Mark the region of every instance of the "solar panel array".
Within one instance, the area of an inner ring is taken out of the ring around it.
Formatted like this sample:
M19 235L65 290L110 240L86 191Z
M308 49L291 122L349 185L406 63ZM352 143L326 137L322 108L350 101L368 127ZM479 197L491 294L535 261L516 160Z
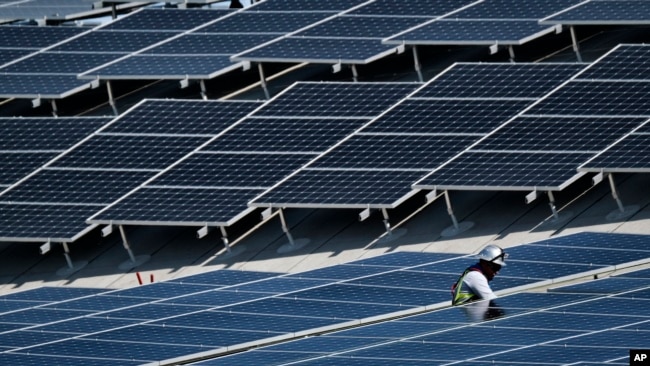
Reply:
M560 87L546 95L541 100L458 156L414 185L415 188L430 189L532 190L561 190L585 173L575 171L578 167L621 137L631 132L650 118L650 113L645 102L650 95L650 85L645 78L648 47L643 45L621 45L577 74ZM622 63L626 66L618 68Z
M84 221L93 214L127 193L204 143L258 106L257 102L218 102L192 101L168 102L146 101L90 134L94 126L90 123L77 131L69 134L66 138L87 134L80 143L62 153L26 179L4 191L0 196L0 238L5 241L38 241L71 242L93 228ZM164 105L175 110L180 107L186 112L185 116L172 113ZM28 130L40 126L35 123L29 125ZM164 113L165 117L153 119L159 113ZM186 114L191 114L193 119L188 123Z
M650 5L647 1L629 0L590 0L541 20L540 24L586 25L627 25L650 24Z
M295 274L220 270L128 289L78 293L73 299L70 291L60 291L53 297L51 288L2 296L0 315L0 362L6 364L37 365L115 364L178 363L218 356L201 364L282 364L286 362L326 357L348 364L351 356L367 362L366 346L375 345L377 362L396 362L405 355L423 360L457 360L489 355L480 345L470 354L449 351L461 345L445 348L456 342L455 335L483 325L460 307L431 311L449 305L449 286L463 269L476 261L471 256L420 252L394 252L389 254ZM646 263L650 258L647 236L626 234L579 233L537 242L509 249L512 259L493 283L501 295ZM613 306L612 298L597 299L589 295L557 293L526 293L498 298L500 318L484 326L499 326L502 349L512 352L504 357L516 357L539 338L555 341L560 333L587 336L597 330L607 330L648 322L647 305L640 300L622 301L625 314L618 314L618 305L603 316L598 300ZM557 352L553 357L580 357L582 352ZM608 354L627 355L627 349L608 349ZM251 348L256 349L228 356L224 354ZM592 301L595 306L592 310L584 307ZM578 314L572 319L568 313L573 310ZM267 347L261 346L301 338ZM302 338L325 332L324 336ZM620 347L629 346L630 337ZM521 328L536 329L532 333Z
M421 84L415 83L316 83L305 82L295 84L216 138L138 189L93 217L88 221L95 223L201 226L229 226L253 210L247 206L248 201L296 170L407 95Z
M355 208L394 208L414 193L410 186L429 172L437 168L516 115L549 91L558 86L584 67L579 64L461 64L453 66L427 83L405 99L296 173L251 202L253 206L268 207L332 207Z
M538 20L580 3L575 0L534 1L524 4L516 0L487 0L476 2L464 8L428 22L415 28L387 38L382 41L386 44L429 45L461 44L478 45L519 45L556 31L554 26L540 24Z

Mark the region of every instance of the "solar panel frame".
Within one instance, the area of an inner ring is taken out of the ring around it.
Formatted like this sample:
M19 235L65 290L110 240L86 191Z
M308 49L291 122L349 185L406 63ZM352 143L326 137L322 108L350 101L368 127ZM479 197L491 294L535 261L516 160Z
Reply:
M650 24L650 8L646 2L633 0L616 0L614 1L602 0L596 1L588 1L567 9L563 11L540 20L541 24L583 25L631 25Z

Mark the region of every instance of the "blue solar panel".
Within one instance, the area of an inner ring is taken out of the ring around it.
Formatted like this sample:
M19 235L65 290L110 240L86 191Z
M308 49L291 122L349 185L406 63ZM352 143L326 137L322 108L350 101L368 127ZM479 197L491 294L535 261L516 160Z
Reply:
M82 234L89 229L89 225L85 224L85 220L101 208L97 206L65 205L19 204L0 204L0 238L19 240L28 238L33 241L38 240L46 241L50 239L55 240L61 238L65 241L69 241Z
M50 166L54 167L77 168L158 170L165 168L207 141L207 137L164 136L109 135L95 135L83 144L68 152Z
M359 118L247 118L244 122L234 126L217 139L204 147L202 151L237 151L260 152L278 151L289 152L322 152L347 136L353 131L367 123L369 119ZM255 114L273 113L274 102ZM354 113L341 110L337 113ZM334 109L337 106L329 106ZM301 102L296 100L296 104Z
M650 23L650 5L646 1L626 0L599 0L585 2L576 7L552 16L543 20L543 24L594 25L602 25L623 24L627 25L636 24L646 24Z
M179 316L208 309L208 306L187 306L178 304L174 305L168 305L156 303L143 303L145 304L135 305L105 312L95 315L100 318L126 320L132 323L137 322L151 321Z
M276 277L265 280L247 284L237 285L231 288L232 290L277 294L291 292L324 285L333 282L330 280L322 279L300 278L286 276L288 277Z
M577 77L577 79L586 81L595 79L604 80L650 80L650 46L644 45L620 45L608 53L601 59L595 62ZM604 3L604 1L592 2L586 4ZM622 1L616 1L618 5Z
M239 34L254 33L259 33L279 36L299 29L317 22L325 18L334 15L330 13L306 12L292 12L288 7L277 12L264 12L244 11L225 18L204 27L197 31L203 33L220 33L224 34L233 33Z
M287 275L287 278L311 279L332 280L346 280L375 274L385 272L386 268L371 266L356 266L341 264L343 265L331 266Z
M553 292L574 293L597 294L612 294L637 288L642 288L650 286L650 279L646 280L633 279L629 278L606 278L577 284L573 285L554 288L548 290Z
M5 74L0 74L0 84L2 87L0 90L0 97L33 98L52 98L56 99L64 97L75 92L91 88L89 81L80 80L74 75L65 75L47 74L43 75Z
M91 296L93 297L88 297L70 300L65 302L64 304L56 303L44 306L43 309L65 309L81 311L94 312L113 310L143 304L148 302L151 300L142 298L109 296L105 297L99 296Z
M4 132L0 136L0 150L65 150L111 120L111 118L99 117L67 117L49 118L28 117L24 118L0 118L0 130Z
M507 189L528 190L535 187L540 190L557 189L576 177L576 169L593 155L592 153L549 153L515 152L499 152L467 151L431 174L414 184L415 188L447 187L455 189Z
M53 27L31 26L0 26L0 44L6 48L39 49L50 46L56 43L67 39L88 30L87 28L77 27Z
M82 77L89 79L97 78L104 79L181 79L189 78L198 79L209 79L221 73L224 73L242 67L230 61L229 56L198 55L151 55L137 54L119 61L83 74Z
M9 300L14 301L27 301L31 302L35 301L40 302L51 302L71 299L86 296L87 296L101 293L107 291L103 289L85 288L67 287L42 287L33 289L7 294L0 296L0 301L4 302Z
M647 269L643 270L639 270L616 275L616 277L621 278L633 278L650 279L650 269Z
M406 4L402 1L398 0L376 0L346 13L353 15L376 15L399 16L406 16L427 18L431 18L443 15L450 12L461 8L474 2L471 0L464 1L454 0L438 0L434 2L424 1L417 1Z
M625 250L625 251L613 249L587 248L589 249L582 248L564 247L560 249L550 250L545 246L533 244L515 247L510 249L509 252L514 257L532 261L562 263L573 263L603 265L613 265L636 261L640 259L650 257L650 252L646 251Z
M238 187L267 188L301 167L315 157L311 154L257 154L245 153L241 154L211 153L197 153L189 157L155 180L154 184L169 186L204 187ZM212 174L219 171L229 174Z
M450 44L461 45L490 45L494 44L509 45L519 45L554 31L553 27L538 24L537 20L470 20L460 19L456 20L451 19L442 19L431 22L404 33L388 38L384 43L389 44L432 45L446 45Z
M168 134L196 134L209 136L218 134L227 127L236 122L261 105L261 103L245 101L214 101L192 100L146 100L120 116L101 132L113 133Z
M395 45L384 45L376 39L353 39L331 38L311 38L294 36L281 39L259 48L235 55L232 59L236 61L279 62L301 62L324 63L344 63L367 64L379 58L395 53Z
M302 0L275 0L273 1L265 1L255 6L250 8L250 12L257 11L285 11L289 10L294 11L323 12L323 11L332 12L337 12L349 9L365 2L367 0L324 0L315 2L311 1L306 2Z
M155 54L159 55L166 54L189 55L204 55L208 54L217 55L231 55L248 49L271 40L277 37L277 35L263 34L205 34L189 33L143 52L143 54Z
M80 363L87 362L97 366L112 366L116 365L117 360L113 359L105 359L93 358L81 359L77 357L49 356L34 355L28 354L4 353L0 353L0 363L8 365L15 365L19 364L22 366L40 366L44 365L53 366L67 366L76 365ZM119 360L120 365L138 365L142 362L130 360Z
M618 115L635 116L650 116L650 108L646 102L650 96L650 83L644 82L598 82L572 81L547 97L526 112L531 115L572 115L595 116L614 116Z
M7 152L5 153L0 153L0 186L10 186L42 166L59 154L56 152L49 153L27 152Z
M33 55L18 62L0 69L2 72L11 73L23 73L36 74L40 73L61 74L73 74L75 75L79 73L112 61L118 57L112 54L98 53L65 53L43 52Z
M140 185L145 180L152 176L152 172L126 171L74 170L54 170L44 169L31 176L23 182L0 196L0 202L10 202L17 203L21 202L50 203L58 202L68 204L74 203L83 204L109 204Z
M369 125L363 129L363 133L411 133L415 134L434 133L471 133L479 135L491 132L497 127L520 112L532 102L525 100L468 100L413 99L409 98L400 103L375 120ZM418 93L412 98L418 98ZM433 81L432 86L437 83Z
M39 344L56 341L62 339L69 338L71 334L63 333L59 333L31 331L15 331L7 333L0 334L0 344L2 344L2 348L6 347L9 348L18 348L31 346L35 344ZM16 363L19 364L23 363Z
M450 17L461 19L516 19L520 20L525 19L536 20L573 6L581 2L578 0L551 0L537 1L529 3L523 3L517 0L490 0L476 3L463 10L450 15Z
M439 262L458 257L460 254L442 253L418 252L396 251L398 252L390 252L383 255L353 261L348 264L352 265L398 267L406 267L415 266L432 262Z
M168 282L174 283L191 284L201 284L213 286L228 286L252 282L274 277L280 273L268 272L248 271L226 270L219 270L188 276L177 278Z
M4 65L4 64L15 60L21 57L23 57L35 51L32 50L20 49L0 49L0 66Z
M336 37L359 38L382 38L394 34L412 27L424 22L426 19L411 17L375 16L347 16L343 15L324 22L297 33L297 36L304 37Z
M162 41L175 35L174 33L156 32L138 32L116 31L106 31L96 30L89 33L60 44L55 47L50 49L51 52L72 51L85 52L101 52L120 53L124 54L134 52Z
M182 284L169 282L155 282L148 284L126 289L115 290L104 293L104 295L110 297L110 296L129 297L151 299L161 299L170 298L193 293L197 293L209 290L215 288L212 286L198 285L194 285L186 283Z
M557 345L539 345L528 348L523 348L497 355L483 357L477 360L492 363L510 362L515 363L522 362L526 363L533 359L537 359L543 357L544 362L555 364L563 364L581 362L600 362L629 356L629 352L627 349L613 348L583 347L565 347L559 341Z
M46 333L57 332L66 333L70 336L104 331L109 329L118 328L128 325L133 324L134 321L122 319L84 317L79 317L74 319L40 325L30 328L32 330Z
M83 316L88 314L88 311L81 311L58 309L36 308L31 308L9 313L0 314L0 323L12 323L28 325L32 325L48 323Z
M468 98L477 99L481 98L492 99L502 98L534 100L546 94L559 86L585 67L585 65L577 64L498 64L478 63L464 64L460 63L454 66L438 76L412 96L416 98Z
M109 30L137 30L150 31L154 30L159 32L164 31L186 31L220 18L231 13L233 11L222 9L203 9L145 8L126 16L119 18L101 28Z
M580 167L580 171L594 171L599 172L603 170L617 172L645 172L649 170L650 166L650 135L646 134L631 134L611 146Z
M650 238L646 235L636 234L614 233L592 232L582 232L554 238L546 239L534 242L536 245L540 245L560 247L579 247L587 249L592 248L614 249L635 250L645 251L649 250Z
M238 291L215 290L217 291L213 291L195 294L191 294L168 300L164 300L159 303L163 304L178 305L176 304L197 306L198 305L215 307L254 300L266 297L267 295L258 293Z

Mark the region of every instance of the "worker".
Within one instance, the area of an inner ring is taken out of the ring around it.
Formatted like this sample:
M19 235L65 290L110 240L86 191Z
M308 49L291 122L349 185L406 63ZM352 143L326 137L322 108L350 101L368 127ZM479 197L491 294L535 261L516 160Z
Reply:
M502 267L506 265L505 260L508 256L500 247L494 244L489 244L480 251L477 256L479 261L465 270L452 287L452 305L459 305L478 300L491 300L497 297L492 290L489 284Z

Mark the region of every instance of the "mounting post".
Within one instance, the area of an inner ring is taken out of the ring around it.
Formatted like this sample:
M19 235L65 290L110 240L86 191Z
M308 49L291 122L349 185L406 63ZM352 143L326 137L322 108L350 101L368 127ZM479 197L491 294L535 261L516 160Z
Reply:
M468 230L474 226L474 222L467 221L459 224L457 220L453 211L449 195L448 190L444 191L445 200L447 207L447 211L451 218L453 226L447 228L443 230L441 234L443 237L447 237L456 235Z
M56 117L58 116L58 110L57 105L55 99L51 99L51 103L52 111L53 116Z
M611 190L613 199L615 200L621 213L625 212L625 209L619 196L617 192L616 186L614 181L613 174L608 174L608 178L610 185Z
M613 176L613 174L608 174L608 178L610 185L612 196L617 203L618 209L611 212L606 216L607 220L611 221L625 219L632 216L634 214L640 209L639 205L624 206L619 196Z
M444 194L447 207L447 211L451 218L452 222L454 228L458 229L459 225L454 213L453 210L450 200L450 198L447 190L445 190Z
M573 46L573 49L576 55L578 62L583 62L582 59L579 48L579 43L578 43L576 34L574 26L570 26L569 28Z
M205 84L205 80L201 79L199 83L201 92L201 96L203 100L207 100L208 99L207 94L207 89Z
M285 233L289 241L289 244L293 246L295 243L293 238L286 223L286 221L283 213L283 209L279 208L279 215L283 232Z
M350 68L351 68L352 73L353 77L353 81L356 82L358 81L358 72L355 64L351 64Z
M416 73L417 73L419 82L424 82L423 77L421 69L421 63L420 63L418 54L416 46L413 46L412 50L414 62L414 66Z
M510 62L513 63L515 62L515 56L514 49L512 45L509 45L508 48L508 50L510 58Z
M392 231L391 226L389 220L389 216L387 210L384 208L382 208L383 220L384 225L389 236L392 235Z
M552 191L547 191L547 193L549 200L549 205L551 209L552 213L553 216L555 220L559 220L559 215L555 205L555 200Z
M74 269L74 268L70 255L68 244L65 242L62 243L62 244L64 251L64 253L63 253L67 263L69 269Z
M107 91L109 99L109 103L113 111L116 116L119 114L117 110L115 102L112 91L110 80L107 80L106 84L107 88Z
M119 268L123 270L129 270L134 268L146 262L151 257L147 255L134 256L128 241L126 235L123 225L119 225L119 229L123 242L123 246L126 250L129 256L129 260L124 262L119 265Z
M222 235L221 240L222 238L223 243L227 253L229 253L231 252L231 248L229 244L228 236L226 230L224 226L220 226L220 230Z
M263 68L262 63L258 63L258 70L260 77L260 83L263 89L266 99L270 99L270 95L267 86L267 82L265 77Z
M136 261L135 257L129 244L126 235L125 231L122 225L119 225L119 230L122 238L123 244L123 246L126 250L128 254L131 261L135 263Z

